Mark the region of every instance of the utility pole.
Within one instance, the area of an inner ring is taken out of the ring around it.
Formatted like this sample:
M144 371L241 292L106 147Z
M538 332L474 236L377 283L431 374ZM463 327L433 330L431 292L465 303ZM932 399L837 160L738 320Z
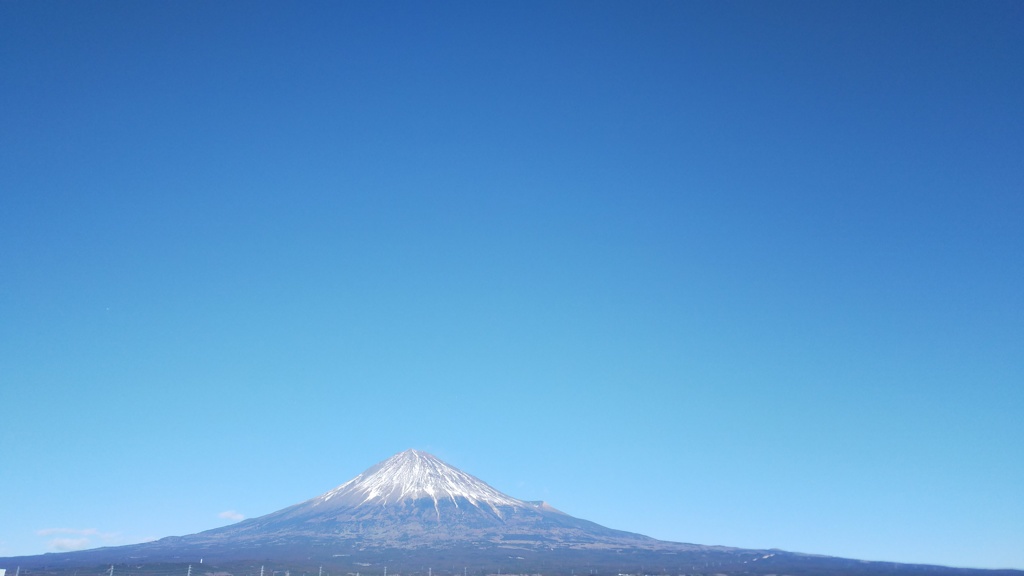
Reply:
M191 576L192 569L192 565L190 564L188 567L188 569L187 576Z
M264 576L264 566L261 565L261 567L260 576Z

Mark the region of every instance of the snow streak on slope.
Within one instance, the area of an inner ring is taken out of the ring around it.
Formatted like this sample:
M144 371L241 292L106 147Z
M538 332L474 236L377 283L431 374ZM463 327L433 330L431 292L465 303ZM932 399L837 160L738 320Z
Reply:
M460 500L479 508L485 505L499 515L497 507L504 506L519 508L529 507L527 503L501 493L477 478L450 466L430 454L411 449L400 453L372 467L348 482L312 500L313 507L323 504L349 506L377 505L384 506L404 501L431 498L436 506L440 501L449 500L458 507Z

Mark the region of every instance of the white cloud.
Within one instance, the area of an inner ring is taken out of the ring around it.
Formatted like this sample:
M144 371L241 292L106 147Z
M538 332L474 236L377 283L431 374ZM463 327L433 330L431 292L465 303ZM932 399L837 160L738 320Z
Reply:
M81 529L67 528L45 528L36 531L36 534L40 536L48 536L56 534L70 534L83 536L98 535L98 530L94 528Z
M52 550L59 551L65 551L78 550L87 547L90 542L89 538L81 537L83 538L56 538L50 541L49 545Z
M36 535L45 537L54 536L60 536L49 540L47 544L50 550L59 552L77 550L98 546L104 544L115 544L124 539L118 533L102 532L95 528L87 528L83 529L75 528L56 527L36 530ZM99 542L93 542L98 538Z
M218 517L229 520L235 522L245 519L245 516L242 514L233 510L227 510L218 514Z

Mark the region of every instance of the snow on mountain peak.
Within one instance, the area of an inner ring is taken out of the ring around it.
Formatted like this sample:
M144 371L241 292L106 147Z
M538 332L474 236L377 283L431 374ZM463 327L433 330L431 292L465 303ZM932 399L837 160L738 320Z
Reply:
M393 456L368 469L351 480L315 499L315 505L330 502L334 505L360 506L365 505L387 505L409 500L428 498L433 499L436 509L438 502L448 500L458 506L461 498L478 508L485 505L498 514L497 506L526 507L527 503L501 493L477 478L449 465L432 455L418 450L410 449Z

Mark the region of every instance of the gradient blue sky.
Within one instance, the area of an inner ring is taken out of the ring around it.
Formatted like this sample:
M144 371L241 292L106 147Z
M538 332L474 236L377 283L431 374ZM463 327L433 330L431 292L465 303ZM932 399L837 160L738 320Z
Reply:
M422 448L522 499L544 499L565 511L613 527L676 541L783 549L877 560L1024 569L1024 3L1018 2L301 2L3 2L0 10L0 557L187 534L273 511L324 492L401 449Z

